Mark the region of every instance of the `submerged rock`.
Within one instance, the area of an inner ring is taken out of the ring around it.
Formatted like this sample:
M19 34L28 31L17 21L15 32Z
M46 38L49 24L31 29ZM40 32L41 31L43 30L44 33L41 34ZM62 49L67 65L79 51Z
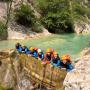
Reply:
M65 79L63 85L64 83L65 89L66 90L90 90L90 53L86 54L85 53L86 53L90 51L89 49L84 51L86 52L84 53L82 54L84 54L83 57L79 59L80 60L76 63L75 68L74 70L68 73Z

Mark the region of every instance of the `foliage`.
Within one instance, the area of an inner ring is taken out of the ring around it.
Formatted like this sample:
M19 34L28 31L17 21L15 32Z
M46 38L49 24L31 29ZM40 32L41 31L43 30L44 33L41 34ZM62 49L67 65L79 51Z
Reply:
M73 32L73 21L71 15L71 13L69 7L70 7L68 1L69 0L65 1L67 0L38 0L39 4L40 5L38 5L40 9L40 13L42 14L41 20L43 24L44 26L45 24L45 26L50 32L54 33L69 32Z
M43 32L42 27L42 26L38 20L37 19L36 24L35 22L33 28L32 26L32 31L33 31L37 33Z
M4 87L3 88L0 84L0 90L5 90Z
M19 9L16 10L15 17L16 21L20 24L30 28L32 29L32 31L40 33L38 32L42 32L42 30L40 28L40 24L37 19L34 15L33 9L32 11L30 7L28 4L22 4Z
M27 5L23 4L22 4L19 9L16 10L15 16L16 20L18 23L28 27L31 27L35 22L35 15L34 17L33 12L28 4Z
M7 29L5 25L0 21L0 38L4 38L2 39L7 38Z
M54 33L65 32L73 32L74 30L74 21L79 20L86 22L87 22L87 21L86 17L90 18L90 7L89 3L90 3L89 0L88 1L88 2L84 2L84 0L83 1L81 0L37 0L37 7L39 7L38 11L42 14L40 15L42 15L41 20L43 24L49 31Z
M74 1L72 6L73 8L73 12L75 12L79 15L86 16L84 15L90 16L90 8L85 6L86 5L82 5L79 3L75 2Z

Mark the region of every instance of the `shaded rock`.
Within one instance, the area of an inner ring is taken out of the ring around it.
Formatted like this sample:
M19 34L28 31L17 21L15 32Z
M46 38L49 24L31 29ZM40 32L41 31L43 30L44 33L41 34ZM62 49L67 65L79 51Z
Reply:
M65 89L66 90L90 90L90 53L86 54L83 55L86 55L81 58L80 59L77 63L76 62L75 69L74 70L68 73L65 79L63 85L64 83ZM86 52L85 50L85 53L90 52L88 51Z

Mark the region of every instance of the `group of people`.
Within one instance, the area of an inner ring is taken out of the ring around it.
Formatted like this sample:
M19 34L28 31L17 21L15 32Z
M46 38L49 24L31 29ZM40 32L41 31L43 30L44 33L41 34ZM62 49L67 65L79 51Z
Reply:
M71 63L70 55L64 54L66 55L64 55L60 58L57 52L52 48L48 48L45 53L44 55L44 53L40 48L32 47L28 48L25 46L23 46L19 43L16 44L16 49L18 52L18 53L30 55L33 57L38 59L42 61L42 64L51 64L53 66L66 69L67 71L71 71L73 68L72 61Z

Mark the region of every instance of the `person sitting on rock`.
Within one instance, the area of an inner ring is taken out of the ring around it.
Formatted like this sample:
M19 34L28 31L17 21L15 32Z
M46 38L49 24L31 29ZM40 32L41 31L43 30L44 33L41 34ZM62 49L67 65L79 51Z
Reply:
M73 68L73 66L69 55L65 54L67 55L63 55L62 58L62 60L60 64L61 68L66 68L67 71L71 71Z
M20 43L16 43L15 47L18 52L21 53L22 53L22 47Z
M23 46L22 49L22 53L26 54L30 54L30 50L25 46Z
M53 53L50 48L48 50L47 48L46 54L44 56L43 62L49 64L50 64L50 63L52 59ZM43 64L43 63L42 62L42 64Z
M45 59L44 58L44 54L41 49L36 50L38 51L38 58L41 60Z
M38 51L37 53L38 48L30 47L30 55L36 58L38 58Z
M59 56L57 52L56 53L54 50L53 55L51 62L51 66L52 65L56 67L60 67L60 63L61 61Z
M25 52L26 46L22 46L22 53L25 54Z

